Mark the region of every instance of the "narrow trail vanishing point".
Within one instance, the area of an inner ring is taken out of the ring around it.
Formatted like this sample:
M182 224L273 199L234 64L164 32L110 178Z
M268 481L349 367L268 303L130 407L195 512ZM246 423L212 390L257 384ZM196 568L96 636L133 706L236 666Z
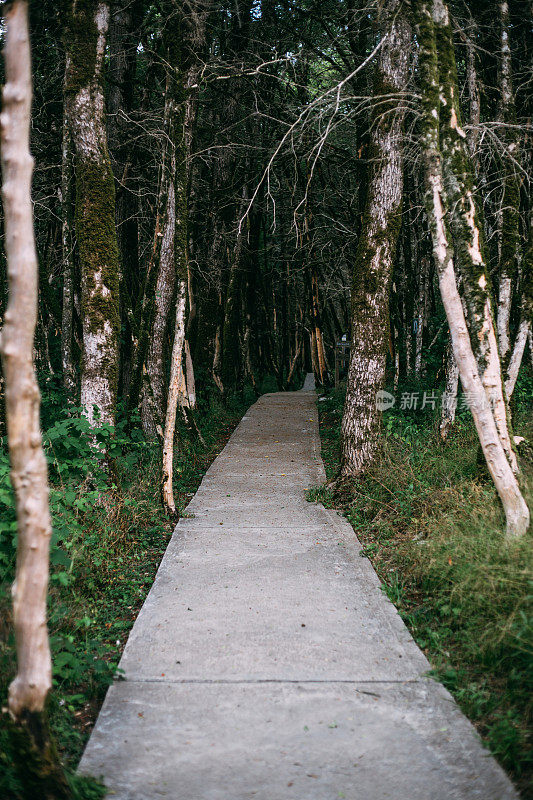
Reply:
M115 800L386 800L506 800L518 797L504 773L479 742L474 730L443 686L424 676L430 666L384 593L369 561L362 557L352 529L339 515L305 499L305 489L324 480L313 382L308 378L301 392L266 394L248 411L221 454L213 463L173 535L152 588L129 637L120 665L126 676L111 686L80 765L80 771L103 777Z

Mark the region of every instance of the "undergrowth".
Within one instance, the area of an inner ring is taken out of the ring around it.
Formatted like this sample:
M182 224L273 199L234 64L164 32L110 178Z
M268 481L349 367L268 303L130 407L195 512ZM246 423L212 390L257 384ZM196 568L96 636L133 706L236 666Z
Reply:
M68 407L61 392L50 383L44 386L42 414L43 440L50 470L50 504L53 526L49 604L49 627L53 667L53 690L48 700L50 724L75 799L94 800L102 795L102 788L95 782L73 774L107 689L116 674L118 661L129 632L152 583L174 527L163 512L160 501L160 445L145 440L137 414L121 414L114 430L104 424L94 432L76 408ZM224 404L204 397L196 419L206 445L180 428L176 447L174 485L176 508L182 513L212 460L218 454L254 396L248 391ZM15 654L11 612L10 588L14 574L17 533L6 441L0 439L0 704L6 706L7 687L15 672ZM24 769L17 766L17 753L9 734L9 726L0 718L0 798L30 800L24 785ZM94 449L104 444L108 455L105 462L97 457Z
M520 541L510 543L504 539L504 517L490 478L479 457L478 441L469 413L462 409L447 443L442 445L438 432L438 409L402 411L394 408L384 413L384 436L380 457L362 478L326 485L312 492L312 498L343 511L363 545L362 556L370 558L387 593L398 608L411 633L432 664L432 674L444 684L479 731L484 742L516 782L524 798L532 798L533 760L531 726L533 715L533 546L530 533ZM322 450L328 481L337 477L343 395L342 389L325 394L319 401ZM515 431L531 441L533 434L531 411L532 379L525 376L516 390ZM527 444L522 459L526 499L533 509L533 461Z

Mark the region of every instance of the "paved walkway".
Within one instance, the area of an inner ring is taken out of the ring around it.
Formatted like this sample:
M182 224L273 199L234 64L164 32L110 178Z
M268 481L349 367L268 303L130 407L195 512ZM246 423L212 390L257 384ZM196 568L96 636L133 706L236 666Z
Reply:
M308 380L302 392L265 395L250 409L209 471L174 533L150 593L133 628L121 662L127 680L116 682L109 691L79 769L104 778L115 800L366 800L506 800L517 796L504 774L479 743L474 731L442 686L422 676L430 667L384 593L368 560L362 557L351 527L335 513L304 500L305 488L324 480L314 394Z

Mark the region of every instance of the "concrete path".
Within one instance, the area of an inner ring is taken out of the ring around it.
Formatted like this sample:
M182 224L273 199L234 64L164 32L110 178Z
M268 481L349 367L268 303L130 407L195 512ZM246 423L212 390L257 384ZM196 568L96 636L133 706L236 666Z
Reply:
M104 778L115 800L361 800L506 800L517 796L501 769L480 745L473 729L441 685L423 677L430 666L386 597L368 560L362 557L351 527L338 515L304 499L305 489L324 480L314 394L310 380L301 392L265 395L250 409L207 474L174 533L153 586L130 635L120 666L127 677L111 686L79 769Z

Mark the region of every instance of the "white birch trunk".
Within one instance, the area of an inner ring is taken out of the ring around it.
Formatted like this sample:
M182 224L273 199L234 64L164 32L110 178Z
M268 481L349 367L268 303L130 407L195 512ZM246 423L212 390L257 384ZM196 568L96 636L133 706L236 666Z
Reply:
M509 363L506 377L505 386L507 398L510 400L514 391L525 348L528 338L531 334L531 322L522 317L520 323Z
M5 218L5 242L9 287L9 299L0 340L6 395L6 413L12 484L15 491L18 535L16 576L12 591L17 657L17 673L9 688L8 707L12 717L19 722L33 712L43 713L46 697L51 687L51 663L46 618L46 603L48 582L51 527L48 499L47 465L42 446L39 418L40 398L33 361L33 344L37 315L38 289L38 268L34 237L31 192L33 161L29 149L30 114L32 93L30 52L26 2L18 1L8 6L5 12L7 38L4 52L6 73L1 124L2 193Z
M183 366L182 366L185 336L186 283L181 279L178 285L178 294L176 302L176 317L174 339L172 354L163 445L162 476L162 499L164 507L170 515L174 516L176 512L173 490L173 468L174 440L178 402L183 389Z
M445 202L450 214L457 264L463 280L464 296L467 307L472 345L488 401L491 406L499 437L513 472L518 473L518 464L508 425L508 410L505 395L493 313L493 301L490 288L489 270L484 257L483 227L480 223L481 210L476 208L473 193L473 170L466 142L466 134L462 128L454 50L448 9L443 0L433 0L433 24L439 45L438 62L438 82L441 108L435 109L440 121L441 165Z
M438 131L439 109L439 89L437 51L435 36L434 18L442 25L442 11L448 12L439 0L434 0L432 6L423 0L415 3L418 29L420 76L422 92L422 143L426 183L425 203L432 236L434 257L439 279L440 290L449 326L453 349L465 395L469 404L487 465L504 508L509 536L522 535L528 530L530 518L529 512L503 446L494 414L494 406L489 400L480 372L479 364L474 354L454 271L453 250L447 227L443 199L445 195L442 174L442 166Z
M495 422L485 395L484 388L476 367L476 361L471 348L470 339L456 283L453 261L449 258L442 263L442 268L439 273L439 284L452 338L452 342L464 392L467 397L486 462L505 511L508 536L514 536L526 534L530 521L529 510L521 494L516 477L509 464L499 438Z

